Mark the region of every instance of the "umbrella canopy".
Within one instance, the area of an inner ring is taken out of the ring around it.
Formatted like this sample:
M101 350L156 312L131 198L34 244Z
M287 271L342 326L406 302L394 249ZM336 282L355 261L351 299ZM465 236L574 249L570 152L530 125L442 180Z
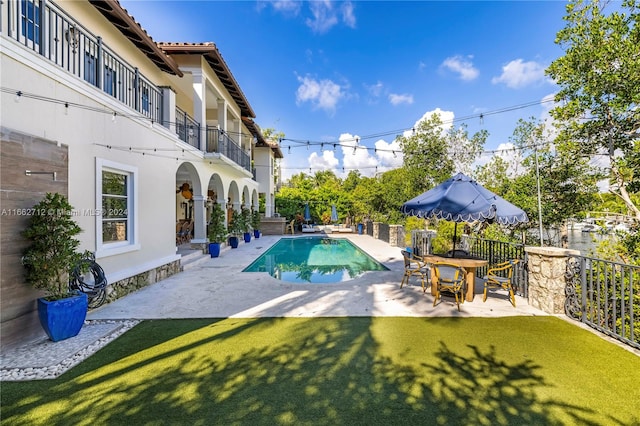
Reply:
M462 173L458 174L428 191L404 203L401 209L403 214L426 218L437 218L457 222L493 221L505 225L512 225L529 221L525 212L521 209L483 187L475 181Z
M331 214L331 221L333 222L337 222L338 220L337 210L335 205L332 205Z
M304 217L305 221L308 222L311 220L310 210L309 208L309 204L307 203L305 204Z

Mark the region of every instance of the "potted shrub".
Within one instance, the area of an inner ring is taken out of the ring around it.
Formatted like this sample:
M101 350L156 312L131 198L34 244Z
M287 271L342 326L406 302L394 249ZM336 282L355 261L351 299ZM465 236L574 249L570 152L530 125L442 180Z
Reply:
M73 209L64 195L56 193L47 193L43 200L34 206L29 225L21 234L32 243L25 251L22 260L26 270L26 279L34 288L44 290L45 295L38 299L38 313L41 324L51 340L60 341L77 335L84 324L88 306L87 293L72 292L69 287L69 274L73 267L80 261L82 254L76 251L80 243L75 236L81 233L81 229L73 219L72 213Z
M243 207L241 211L241 226L244 238L245 243L249 243L251 240L251 211L248 209Z
M260 214L258 210L256 210L252 212L251 219L251 225L253 229L255 238L260 238L260 227L261 221Z
M232 249L238 248L238 237L243 231L243 227L241 221L242 221L241 216L237 210L233 210L231 219L230 221L228 230L230 235L228 240L230 245Z
M225 219L225 213L221 205L214 203L213 205L211 217L208 229L209 247L209 252L211 257L219 257L221 244L225 239L227 232L224 221Z

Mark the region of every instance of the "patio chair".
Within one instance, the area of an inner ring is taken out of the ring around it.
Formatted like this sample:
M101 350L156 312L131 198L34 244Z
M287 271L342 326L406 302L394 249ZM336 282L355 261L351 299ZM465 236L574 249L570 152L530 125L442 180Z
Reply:
M516 305L513 287L513 283L512 279L514 266L520 261L516 258L515 260L511 260L497 264L488 269L487 274L484 278L485 280L483 298L483 302L486 302L488 289L495 288L500 288L508 291L511 304L515 307Z
M421 280L421 285L424 293L426 291L425 282L425 278L429 279L429 268L427 264L423 261L415 257L409 252L406 250L401 250L404 260L404 274L402 279L400 288L402 288L405 283L408 285L410 277L415 276L419 276Z
M181 224L181 228L180 229L176 234L176 241L178 245L180 245L190 241L191 232L193 228L193 222L191 221L186 221Z
M458 311L460 311L460 304L464 302L465 270L459 266L447 263L435 263L431 266L434 272L436 283L436 291L434 298L433 306L436 306L438 299L441 299L442 293L443 292L451 293L455 298Z
M289 232L290 231L293 236L295 233L295 218L293 221L292 219L288 225L287 225L286 229L285 234Z

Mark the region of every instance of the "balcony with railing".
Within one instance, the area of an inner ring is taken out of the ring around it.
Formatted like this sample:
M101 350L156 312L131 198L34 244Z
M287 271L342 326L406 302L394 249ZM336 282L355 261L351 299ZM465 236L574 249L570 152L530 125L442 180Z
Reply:
M125 61L103 42L102 38L93 34L52 2L42 3L36 0L8 1L6 19L2 18L2 33L14 39L59 67L101 90L154 122L162 122L162 91L139 72L138 68L132 66Z
M169 129L172 123L167 122L162 110L163 100L163 91L149 80L135 67L126 62L98 36L92 33L66 13L53 2L41 2L37 0L8 1L7 8L7 16L0 16L0 33L16 40L27 48L35 52L53 64L95 87L154 122L160 123ZM205 152L222 154L245 169L251 172L250 153L246 151L225 132L216 128L207 128ZM183 110L176 107L175 132L179 139L198 149L203 150L201 145L202 129L200 124Z
M250 153L246 151L225 131L216 127L208 126L206 130L206 152L211 153L218 153L225 156L239 165L246 170L251 172L251 160Z
M176 133L179 139L200 150L200 127L199 123L185 112L179 108L176 108Z

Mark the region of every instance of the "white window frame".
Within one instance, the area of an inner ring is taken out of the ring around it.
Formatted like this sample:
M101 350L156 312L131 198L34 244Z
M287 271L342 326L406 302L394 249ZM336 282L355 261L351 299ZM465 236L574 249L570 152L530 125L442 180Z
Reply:
M96 194L95 205L97 214L95 215L96 219L96 258L111 256L134 251L140 250L140 246L138 238L138 168L136 167L111 161L106 159L96 158ZM105 171L127 175L127 209L128 213L127 218L127 241L122 241L104 243L102 239L103 224L102 207L102 172Z

